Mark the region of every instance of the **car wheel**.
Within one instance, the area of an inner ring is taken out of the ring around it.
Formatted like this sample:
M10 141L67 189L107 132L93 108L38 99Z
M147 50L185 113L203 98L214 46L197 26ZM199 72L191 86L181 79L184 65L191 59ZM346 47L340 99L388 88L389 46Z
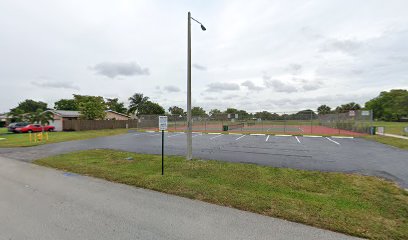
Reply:
M32 130L28 130L28 133L32 133L33 131Z
M49 132L53 132L53 129L48 129Z

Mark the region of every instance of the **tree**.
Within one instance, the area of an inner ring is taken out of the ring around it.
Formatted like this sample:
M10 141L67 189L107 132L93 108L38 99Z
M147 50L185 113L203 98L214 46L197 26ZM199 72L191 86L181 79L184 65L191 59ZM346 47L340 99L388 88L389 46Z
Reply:
M209 111L209 115L211 116L220 115L222 112L218 109L212 109Z
M168 110L172 115L184 115L184 110L182 108L175 106L171 107L169 107Z
M26 115L23 110L22 110L18 108L14 108L16 109L12 109L7 115L9 118L10 116L10 122L22 122L26 120Z
M29 122L34 123L38 123L42 125L49 124L53 119L53 114L52 112L44 111L40 109L38 109L38 110L32 113L28 114L27 119Z
M136 93L131 97L129 98L130 104L129 103L128 113L133 113L137 115L143 114L139 112L142 110L140 109L144 108L144 105L149 101L149 97L142 96L144 95L140 93Z
M349 102L351 103L344 104L340 106L336 107L336 112L343 113L343 112L347 112L353 110L360 110L361 108L362 107L358 104L354 102Z
M125 114L127 110L125 107L123 102L119 102L119 99L117 98L112 98L114 99L107 98L106 101L106 105L108 110L111 110L116 112Z
M165 109L157 103L152 102L150 101L146 101L141 107L138 111L138 114L141 115L154 115L165 114Z
M29 99L27 99L22 102L19 103L17 107L10 109L10 112L14 112L18 109L22 111L24 113L28 113L35 112L39 109L43 110L43 111L47 110L47 103L45 103L40 101L36 101Z
M408 91L403 89L393 89L388 92L386 91L381 92L379 96L365 103L365 108L368 109L373 110L374 118L383 120L388 121L400 121L402 117L408 117Z
M325 114L329 114L331 112L331 108L329 106L325 105L322 105L318 107L317 110L318 114L320 115Z
M192 110L192 116L205 116L207 115L205 111L202 107L193 107Z
M223 113L230 114L234 114L238 112L238 109L232 108L227 108L227 110Z
M88 101L86 102L80 102L79 107L79 108L81 115L81 119L92 120L101 120L105 118L106 114L105 109L106 111L106 106L104 102L98 101Z
M77 111L79 110L77 102L75 99L60 99L60 100L54 103L54 108L57 110L66 110Z

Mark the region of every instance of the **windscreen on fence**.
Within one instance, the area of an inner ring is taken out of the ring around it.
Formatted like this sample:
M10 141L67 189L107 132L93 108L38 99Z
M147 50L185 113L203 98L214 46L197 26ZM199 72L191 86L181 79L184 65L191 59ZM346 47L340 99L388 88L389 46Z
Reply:
M309 134L346 135L359 135L368 133L372 122L372 112L363 110L351 111L344 113L318 114L310 109L305 111L273 113L265 112L244 115L236 114L214 114L210 116L205 115L192 117L193 124L193 131L202 132L226 132L277 134L292 134L296 135ZM185 115L168 115L168 131L186 131L187 127L187 119ZM143 115L138 118L140 128L152 130L157 130L158 126L158 115Z

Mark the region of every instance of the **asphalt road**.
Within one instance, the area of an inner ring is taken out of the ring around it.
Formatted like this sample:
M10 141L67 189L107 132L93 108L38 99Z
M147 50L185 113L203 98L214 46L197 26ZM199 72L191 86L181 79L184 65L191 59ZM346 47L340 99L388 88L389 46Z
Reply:
M404 188L408 188L408 151L399 149L360 138L348 139L317 137L271 136L227 135L197 134L193 135L193 153L195 158L220 160L233 162L250 163L278 167L312 170L357 173L382 177L396 182ZM51 144L30 148L0 149L0 156L28 161L42 157L79 150L99 148L115 149L134 152L160 154L161 150L161 133L149 133L135 132L129 134L78 141ZM165 154L178 155L185 155L186 149L186 135L182 133L165 133Z
M22 239L29 240L39 239L44 240L86 239L90 240L133 239L155 240L208 239L333 239L354 239L348 236L299 224L229 208L223 207L183 198L78 175L73 175L23 162L0 157L0 240Z

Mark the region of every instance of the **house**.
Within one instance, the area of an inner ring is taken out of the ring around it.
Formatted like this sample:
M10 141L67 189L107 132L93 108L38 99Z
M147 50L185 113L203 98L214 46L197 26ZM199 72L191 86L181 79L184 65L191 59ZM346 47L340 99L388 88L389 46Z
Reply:
M8 115L5 113L0 113L0 127L4 127L8 124L10 119Z
M79 111L58 110L47 110L47 111L52 113L54 117L52 121L50 121L50 125L55 126L55 131L62 131L63 129L63 121L66 120L75 120L80 119L81 115ZM109 110L104 111L106 112L105 120L129 120L130 118L128 115Z

